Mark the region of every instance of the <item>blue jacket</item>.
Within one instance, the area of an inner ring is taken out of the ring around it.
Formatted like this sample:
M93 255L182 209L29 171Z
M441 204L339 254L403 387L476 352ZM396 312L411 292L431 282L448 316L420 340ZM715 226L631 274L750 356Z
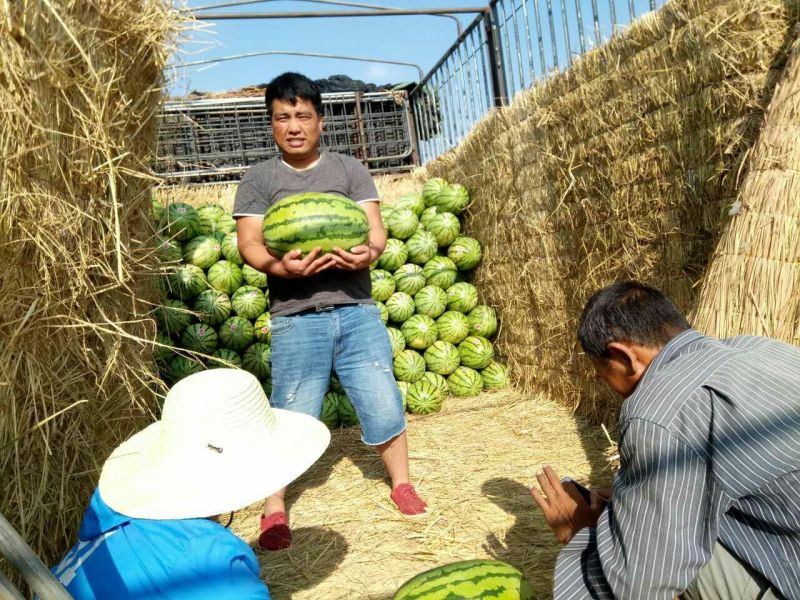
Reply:
M222 526L208 519L156 520L130 518L111 509L95 490L80 529L79 541L52 571L76 600L145 600L228 600L270 600L270 595L266 586L259 576L259 564L250 547Z

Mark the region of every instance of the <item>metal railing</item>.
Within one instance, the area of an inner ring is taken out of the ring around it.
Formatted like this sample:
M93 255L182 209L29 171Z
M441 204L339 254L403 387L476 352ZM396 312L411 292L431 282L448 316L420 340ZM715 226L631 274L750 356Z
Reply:
M551 75L564 70L579 56L603 43L646 11L654 10L664 4L666 0L491 0L488 10L478 15L410 94L417 130L420 159L423 164L454 147L479 120L494 107L506 104L509 98Z

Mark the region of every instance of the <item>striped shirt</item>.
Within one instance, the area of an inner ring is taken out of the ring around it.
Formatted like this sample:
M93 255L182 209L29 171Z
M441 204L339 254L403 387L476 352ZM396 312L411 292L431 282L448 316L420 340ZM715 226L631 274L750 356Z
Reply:
M656 356L631 396L625 401L620 414L620 469L614 481L613 499L598 521L597 528L582 529L560 554L556 566L554 595L557 600L595 598L670 600L684 591L707 561L717 539L742 561L764 575L788 600L800 600L800 348L761 337L740 337L719 341L689 329L671 340Z

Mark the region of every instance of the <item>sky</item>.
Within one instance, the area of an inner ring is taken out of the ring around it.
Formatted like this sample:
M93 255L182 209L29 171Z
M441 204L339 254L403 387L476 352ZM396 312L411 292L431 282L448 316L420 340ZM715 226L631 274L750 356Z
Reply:
M392 16L383 17L208 21L200 22L184 34L179 53L172 58L173 65L252 52L288 51L346 55L414 63L427 73L457 38L457 25L451 18L432 16ZM298 71L316 80L338 74L376 84L416 81L419 73L415 67L324 58L275 55L241 59L209 65L171 68L170 95L179 96L192 91L223 91L266 82L284 71ZM576 6L580 6L586 23L585 32L588 43L593 39L592 4L597 5L604 39L610 34L610 5L614 4L619 20L627 20L629 0L557 0L552 0L557 19L563 1L570 20L574 20ZM271 0L257 4L215 9L212 12L281 12L358 10L354 8L321 3L284 0ZM364 3L393 8L476 7L486 5L487 0L360 0ZM182 0L191 9L218 3L224 0ZM648 10L650 0L632 0L639 14ZM477 15L457 15L465 28ZM576 32L572 33L573 53L577 52L578 44ZM559 30L557 44L563 47L565 38ZM546 52L551 55L549 40L545 39ZM545 12L546 0L539 0L539 4ZM533 52L538 56L535 39Z

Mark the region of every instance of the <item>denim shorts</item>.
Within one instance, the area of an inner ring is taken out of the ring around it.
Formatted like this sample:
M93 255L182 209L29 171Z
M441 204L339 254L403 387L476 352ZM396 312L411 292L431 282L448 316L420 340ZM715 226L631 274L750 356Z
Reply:
M324 394L327 390L332 371L337 376L353 406L361 423L362 439L367 445L378 445L387 442L405 430L405 419L401 396L393 374L393 358L388 333L381 319L377 306L370 304L341 305L331 310L273 317L271 323L272 343L271 359L273 387L269 403L274 407L303 413L319 418Z

